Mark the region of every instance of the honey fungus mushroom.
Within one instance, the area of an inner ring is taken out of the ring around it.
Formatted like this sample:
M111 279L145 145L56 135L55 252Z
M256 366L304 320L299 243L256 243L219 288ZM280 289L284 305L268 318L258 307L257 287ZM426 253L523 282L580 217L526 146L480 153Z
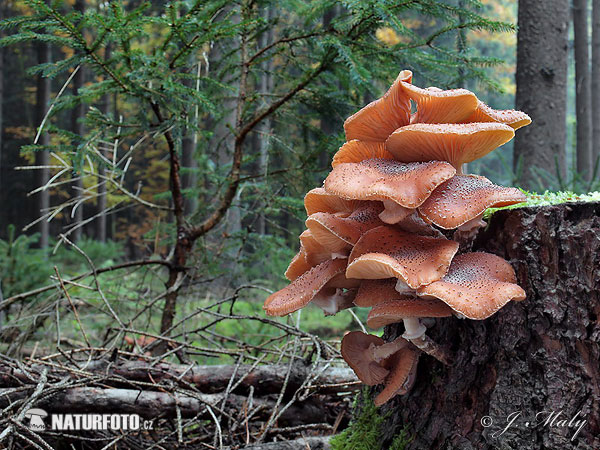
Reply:
M525 299L525 291L516 284L516 277L513 269L509 263L500 257L492 254L481 252L460 254L454 258L447 274L440 280L418 289L416 294L424 298L436 298L444 302L460 316L476 320L488 318L512 300L520 301Z
M392 160L372 158L355 163L344 163L336 165L326 179L324 185L326 191L343 198L357 200L377 200L383 202L384 209L379 216L382 221L389 224L398 222L405 218L424 202L437 186L454 176L456 171L449 163L438 161L433 161L407 164Z
M374 402L375 406L381 406L395 396L406 394L412 387L416 379L417 366L420 352L411 345L408 345L392 355L385 361L385 367L390 371L384 381L385 388L375 397Z
M265 301L263 307L266 313L273 316L284 316L300 309L312 302L324 310L326 314L334 314L341 310L352 306L357 284L356 280L348 280L344 275L347 261L343 259L335 259L326 261L312 268L297 278L284 288L269 296Z
M381 226L368 231L359 240L354 247L350 255L346 272L347 278L360 279L383 279L393 277L397 279L396 290L402 293L414 293L417 288L429 284L442 278L447 271L451 261L458 249L458 243L444 238L436 238L420 236L394 229L388 226Z
M365 384L371 386L379 384L383 382L390 371L384 365L386 359L409 345L407 341L402 338L398 338L391 342L386 343L382 338L358 331L348 332L343 338L341 345L341 352L342 356L358 377Z
M386 141L386 148L398 161L407 162L430 161L447 161L455 167L458 173L462 175L462 168L463 164L479 159L513 138L514 130L510 126L500 123L489 122L485 123L449 124L413 124L397 129Z
M469 175L457 175L439 186L419 208L419 213L429 221L444 229L457 229L464 232L471 232L486 224L480 219L487 208L507 206L526 201L526 196L518 189L496 185L483 176Z

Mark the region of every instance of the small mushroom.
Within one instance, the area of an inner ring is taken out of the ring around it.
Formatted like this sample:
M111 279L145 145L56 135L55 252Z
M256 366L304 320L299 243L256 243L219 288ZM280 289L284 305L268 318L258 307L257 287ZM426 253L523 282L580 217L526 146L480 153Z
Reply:
M512 300L519 301L525 299L525 291L517 285L514 270L508 262L495 255L482 252L460 254L453 260L447 274L440 280L418 289L417 294L422 297L431 298L437 298L443 301L462 317L477 320L482 320L492 315Z
M524 112L516 110L495 110L479 100L477 109L468 117L462 123L481 122L497 122L506 124L516 130L531 123L531 118Z
M358 331L348 332L343 338L341 345L341 354L344 359L364 384L371 386L382 383L389 372L383 365L383 361L409 344L406 340L399 338L392 342L386 343L379 337Z
M390 135L386 142L386 148L398 161L407 162L430 161L447 161L455 167L458 173L462 173L462 165L482 157L512 139L514 135L514 129L504 123L490 123L444 124L413 124L400 128Z
M270 296L265 300L263 308L269 316L284 316L302 308L312 301L323 309L328 314L334 314L341 310L352 306L355 290L343 291L350 282L344 276L347 261L343 259L332 259L324 262L312 268L294 280L286 287Z
M458 249L458 243L445 239L419 236L390 228L385 225L368 231L358 241L350 254L346 274L347 278L366 279L382 279L394 277L398 279L396 289L402 293L413 293L417 288L431 283L442 278L446 273L451 261Z
M453 229L457 228L461 231L471 232L486 223L480 220L486 208L507 206L525 201L527 197L519 189L495 185L485 177L473 175L458 175L441 184L419 208L419 213L429 221L444 229Z
M343 163L336 166L325 180L324 186L327 191L344 198L358 200L378 200L383 202L384 210L380 215L381 220L386 223L396 223L413 213L414 209L422 204L436 187L453 176L457 172L450 164L439 161L407 164L392 160L382 159L369 159L354 163Z
M325 248L336 254L343 254L347 256L352 247L365 232L383 224L379 217L383 207L379 202L365 202L346 218L333 214L322 212L315 213L308 217L306 221L306 225L315 240Z
M373 141L367 141L351 140L342 145L333 158L332 165L335 169L337 165L345 163L355 163L369 159L394 159L393 155L385 149L385 143L382 141L377 142Z
M341 217L346 217L352 213L361 203L360 201L352 200L348 200L328 192L323 187L313 189L306 194L304 200L305 208L308 216L318 212L325 212L337 215Z
M347 119L344 124L345 135L348 141L356 139L366 141L378 141L382 142L396 129L409 123L411 106L410 100L401 84L403 82L410 82L412 78L412 72L404 69L398 76L387 92L379 99L372 102Z
M416 373L419 356L418 350L411 346L406 346L392 355L386 362L385 366L389 369L389 373L384 381L385 386L381 393L376 396L374 400L374 404L379 407L397 395L402 395L407 393L412 387L416 378Z
M417 111L411 118L411 123L454 123L459 122L470 116L477 109L478 103L477 97L471 92L465 89L442 90L435 88L423 89L408 83L401 83L401 84L409 98L415 102L417 107Z

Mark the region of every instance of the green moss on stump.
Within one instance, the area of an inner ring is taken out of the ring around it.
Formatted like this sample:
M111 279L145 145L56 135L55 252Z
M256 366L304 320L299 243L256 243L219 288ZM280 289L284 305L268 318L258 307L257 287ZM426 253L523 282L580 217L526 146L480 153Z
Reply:
M381 439L381 427L391 413L391 411L382 416L379 412L379 409L375 406L368 390L364 388L361 393L356 396L353 407L353 419L348 427L330 440L331 450L383 450ZM406 428L403 428L395 437L391 445L385 450L404 450L410 439Z
M507 209L511 209L534 206L544 206L553 205L571 202L589 202L600 201L600 192L591 192L587 194L578 194L569 191L559 192L553 192L547 191L542 194L540 194L523 191L527 197L527 201L522 203L499 208L490 208L485 211L484 218L489 218L494 212Z

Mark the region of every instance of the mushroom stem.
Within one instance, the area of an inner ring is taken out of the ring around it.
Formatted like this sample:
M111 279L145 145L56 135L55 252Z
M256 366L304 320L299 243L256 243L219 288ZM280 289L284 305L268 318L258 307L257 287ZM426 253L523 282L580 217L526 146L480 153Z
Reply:
M420 322L419 318L412 317L408 317L403 319L404 324L405 328L405 333L401 336L405 339L410 340L418 339L426 332L426 328Z
M425 336L426 328L420 322L419 318L413 318L404 318L403 320L405 328L405 333L401 336L405 339L410 341L411 343L424 352L432 356L441 362L446 365L450 365L450 361L451 359L447 353L448 352L426 335Z
M375 361L379 362L389 357L406 346L408 342L402 337L397 337L394 341L386 343L382 345L378 346L371 344L369 349L372 353L373 357Z

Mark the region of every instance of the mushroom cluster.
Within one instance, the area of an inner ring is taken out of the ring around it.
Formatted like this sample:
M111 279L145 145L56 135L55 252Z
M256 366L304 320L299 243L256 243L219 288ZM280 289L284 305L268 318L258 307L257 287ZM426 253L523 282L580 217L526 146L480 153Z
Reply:
M481 219L486 209L524 202L525 196L519 189L495 185L485 177L463 173L463 165L484 156L513 138L515 130L532 122L524 112L510 110L494 110L477 99L473 93L465 89L443 90L431 87L424 89L412 85L412 72L404 70L383 97L369 104L347 119L344 126L347 141L334 156L331 171L320 188L312 189L303 199L307 214L306 229L300 236L300 249L285 273L291 284L265 299L264 308L268 315L285 316L313 302L329 315L353 306L371 308L366 324L373 329L400 322L404 324L404 335L387 344L379 337L356 331L345 334L341 346L342 356L364 384L371 385L384 384L384 390L374 399L377 406L409 390L415 378L418 356L424 351L446 364L451 363L447 350L427 336L423 319L453 316L478 320L491 316L511 300L523 300L526 292L516 284L515 272L509 263L496 255L480 252L459 253L459 244L452 237L474 234L486 223Z

